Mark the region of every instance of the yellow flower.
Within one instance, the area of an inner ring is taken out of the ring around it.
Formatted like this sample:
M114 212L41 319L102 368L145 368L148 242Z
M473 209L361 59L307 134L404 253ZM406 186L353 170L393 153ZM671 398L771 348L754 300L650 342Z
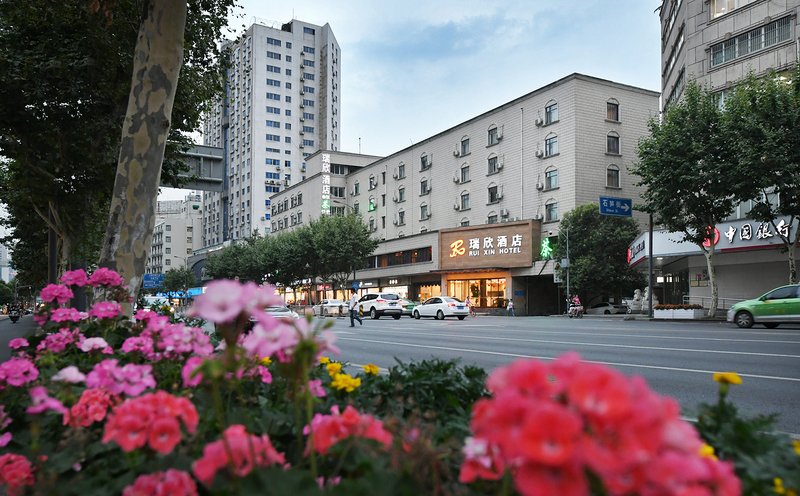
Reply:
M367 364L362 367L367 375L378 375L379 371L379 367L377 365L373 364Z
M786 492L785 488L784 488L782 479L776 476L773 480L774 485L773 490L776 494L785 494Z
M729 384L738 385L742 384L742 379L737 373L733 372L723 372L719 373L713 373L713 380L721 384Z
M800 440L793 440L792 442L793 448L795 452L799 457L800 455Z
M335 362L331 362L326 365L326 368L330 376L333 377L337 374L341 372L342 368L342 364L340 363Z
M333 376L333 380L330 385L338 390L344 390L349 393L353 391L361 385L361 380L358 378L354 378L348 374L338 373Z
M714 448L711 446L705 443L703 443L699 450L699 453L701 457L712 458L710 459L717 460L717 458L714 452Z
M324 356L320 356L322 357L319 357L319 363L324 365L330 363L330 358Z
M266 365L270 365L272 362L271 358L269 357L265 357L261 359L261 363L266 366Z

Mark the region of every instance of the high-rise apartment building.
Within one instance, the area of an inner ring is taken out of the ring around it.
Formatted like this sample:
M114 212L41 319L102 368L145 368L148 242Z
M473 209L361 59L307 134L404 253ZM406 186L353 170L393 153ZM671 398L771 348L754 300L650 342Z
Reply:
M202 245L207 247L247 237L257 230L262 234L270 231L270 197L306 177L305 158L319 149L338 150L340 141L340 47L329 25L319 26L295 20L273 28L259 23L254 24L236 41L229 44L231 65L228 73L225 96L206 119L204 144L223 148L225 173L222 193L209 192L203 194L203 222Z
M663 0L660 11L662 55L662 107L666 108L681 96L687 81L694 80L716 92L724 99L725 92L734 86L742 77L751 72L758 76L770 70L788 70L797 63L799 46L798 37L798 14L800 10L800 0Z
M150 252L146 266L146 273L163 273L171 269L186 267L188 263L188 259L196 249L201 248L201 241L198 234L202 231L201 208L201 198L199 194L189 194L183 200L159 201L157 205L156 220Z

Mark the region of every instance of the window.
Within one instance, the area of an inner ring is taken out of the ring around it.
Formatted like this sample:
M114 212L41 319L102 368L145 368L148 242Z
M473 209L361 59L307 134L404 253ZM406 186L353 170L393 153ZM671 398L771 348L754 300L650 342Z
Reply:
M406 168L404 163L400 163L398 166L398 179L404 179L406 176Z
M499 172L498 163L498 157L496 156L492 156L488 158L488 174L494 174L498 172Z
M711 0L711 9L710 9L712 18L715 18L747 5L756 0Z
M166 259L165 261L165 265L171 265L171 261L170 259Z
M313 67L315 66L315 62L311 60L305 59L303 61L303 66L308 67Z
M466 137L461 139L460 146L460 155L463 156L470 154L469 138Z
M172 248L168 247L164 249L166 254L171 254L171 249Z
M545 117L544 124L547 125L551 124L559 120L558 113L558 106L557 102L549 103L545 108Z
M374 218L370 218L369 221L369 229L372 233L373 232L377 230Z
M494 224L498 222L498 217L495 213L491 212L487 217L487 223L490 224Z
M280 128L280 122L276 121L268 120L267 119L266 124L267 127Z
M315 48L313 47L305 46L304 45L303 50L304 53L313 54L315 53Z
M292 87L292 83L288 82L285 83L285 88L287 89L291 89Z
M607 153L611 154L620 155L620 139L617 133L612 131L608 133L607 138Z
M399 210L398 213L398 225L405 225L405 211L401 210Z
M402 187L398 189L398 202L404 202L405 200L405 188L402 188Z
M470 181L470 169L469 165L464 164L461 168L460 171L460 183L465 183Z
M172 242L171 241L171 236L166 236L165 238L165 242L168 243Z
M316 35L315 34L315 29L308 27L304 27L304 34Z
M340 164L331 164L331 173L337 175L346 175L348 172L347 166Z
M280 100L280 95L275 93L268 93L270 92L266 93L266 98L272 100Z
M310 94L314 94L315 92L315 88L308 86L303 86L303 91Z
M558 204L553 200L549 200L545 205L545 222L552 222L558 220Z
M267 54L267 58L278 60L281 60L281 54L279 53L268 51Z
M377 186L377 179L374 175L370 175L369 178L369 188L367 189L371 190L375 189Z
M422 204L420 207L420 220L427 220L430 216L427 204Z
M284 128L284 129L289 130L293 129L292 128L290 123L285 123Z
M470 196L468 192L462 192L460 198L460 210L465 210L470 209Z
M291 103L292 99L292 97L290 96L286 96L284 100L285 100L286 103Z
M280 108L267 106L266 109L267 113L278 114L282 113L281 112Z
M385 206L386 204L386 196L385 194L381 194L381 206Z
M267 40L267 44L277 46L281 46L281 42L280 40L268 37Z
M360 193L360 183L356 181L354 184L353 191L353 195L359 195Z
M488 130L488 144L489 146L497 144L499 142L498 135L498 131L497 127L493 127Z
M165 230L169 232L170 230L171 232L171 225L166 225L165 228Z
M609 165L607 169L607 187L620 188L620 172L619 168L615 165Z
M368 211L370 212L374 211L377 209L377 205L375 197L371 197L369 198Z
M431 166L431 161L430 157L426 154L421 156L420 164L421 164L420 170L423 171L429 169Z
M386 171L382 171L384 172L381 172L381 184L386 184Z
M738 58L743 57L782 42L787 41L791 38L791 17L784 17L763 26L711 46L711 67L726 63Z
M420 195L426 195L430 192L429 183L427 179L422 179L420 182Z
M312 113L303 112L303 117L304 119L313 121L315 117L316 116Z
M609 120L619 122L619 104L616 100L612 99L607 102L607 119Z
M285 116L290 116L292 115L291 110L287 109L286 111L285 109Z
M303 105L310 107L314 107L315 103L314 100L307 99L303 99Z
M545 156L549 157L558 154L558 139L556 135L552 135L545 139Z
M266 136L266 140L269 141L280 141L280 136L276 135L268 134Z
M353 212L355 213L359 213L360 208L360 204L357 202L353 204Z
M771 300L786 299L795 298L797 293L797 286L788 286L786 287L778 288L765 295L765 300Z
M279 80L271 79L268 78L266 81L267 85L270 86L280 87L281 83Z
M549 190L554 189L558 187L558 173L557 169L550 169L545 171L545 178L544 189Z
M460 227L466 227L470 225L470 223L469 219L465 217L460 220Z
M281 71L281 68L277 66L269 65L267 65L267 72L278 73L282 72Z
M311 147L315 146L315 144L314 140L304 139L302 142L304 146L311 146Z
M315 80L315 74L311 73L303 73L303 79L309 80L311 81Z
M345 188L343 187L331 186L330 189L330 193L332 197L339 198L344 198L345 196Z
M281 160L279 159L272 159L268 158L266 159L265 160L265 165L275 165L279 166L281 164Z
M497 203L502 197L499 193L498 188L499 187L495 185L491 185L488 189L488 202L491 203Z

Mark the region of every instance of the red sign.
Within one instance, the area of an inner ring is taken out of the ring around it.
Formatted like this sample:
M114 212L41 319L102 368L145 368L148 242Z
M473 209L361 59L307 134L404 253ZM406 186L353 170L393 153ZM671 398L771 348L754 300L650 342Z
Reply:
M704 240L703 245L705 247L710 247L711 245L711 227L707 227L707 234L710 236ZM720 238L720 231L716 228L714 228L713 243L713 245L715 245L719 242Z

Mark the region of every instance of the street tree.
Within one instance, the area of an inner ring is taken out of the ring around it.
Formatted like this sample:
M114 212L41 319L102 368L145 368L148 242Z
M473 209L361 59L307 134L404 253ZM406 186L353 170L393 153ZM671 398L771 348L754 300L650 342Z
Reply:
M790 284L799 282L795 255L800 245L800 64L793 73L774 73L758 79L752 73L735 89L725 106L725 130L732 138L731 142L737 158L740 177L735 192L740 201L752 201L752 208L747 216L757 221L772 226L771 232L779 237L788 256L788 277Z
M262 237L259 233L255 233L252 237L246 238L241 242L214 252L207 258L204 268L207 275L214 279L237 279L262 283L269 270L268 263L263 256L267 251L267 238Z
M654 215L657 222L669 231L682 233L685 240L698 246L705 255L711 294L708 316L714 316L717 310L719 294L714 262L715 249L719 236L714 226L729 216L736 204L733 192L740 175L734 149L722 129L723 121L722 112L714 95L690 81L681 100L671 105L663 115L663 120L652 119L648 125L650 134L641 140L638 147L638 160L632 171L641 178L639 185L645 187L642 209Z
M569 236L569 251L570 265L560 269L562 280L566 278L566 271L569 270L570 283L572 292L580 295L587 303L596 296L611 295L619 301L622 296L632 294L633 290L644 285L644 278L637 270L629 266L626 255L629 245L640 233L638 223L631 218L600 215L598 204L593 203L579 206L565 214L560 224L556 260L567 258L567 236Z
M195 286L196 282L196 278L193 272L188 267L181 267L177 268L173 268L165 272L163 286L165 291L174 292L180 291L185 293L188 288Z
M335 287L345 291L347 281L354 277L356 270L362 268L366 258L374 252L378 245L378 241L372 237L368 227L358 214L350 214L345 216L321 216L314 225L314 246L319 258L320 264L330 275ZM346 292L343 297L346 298Z

